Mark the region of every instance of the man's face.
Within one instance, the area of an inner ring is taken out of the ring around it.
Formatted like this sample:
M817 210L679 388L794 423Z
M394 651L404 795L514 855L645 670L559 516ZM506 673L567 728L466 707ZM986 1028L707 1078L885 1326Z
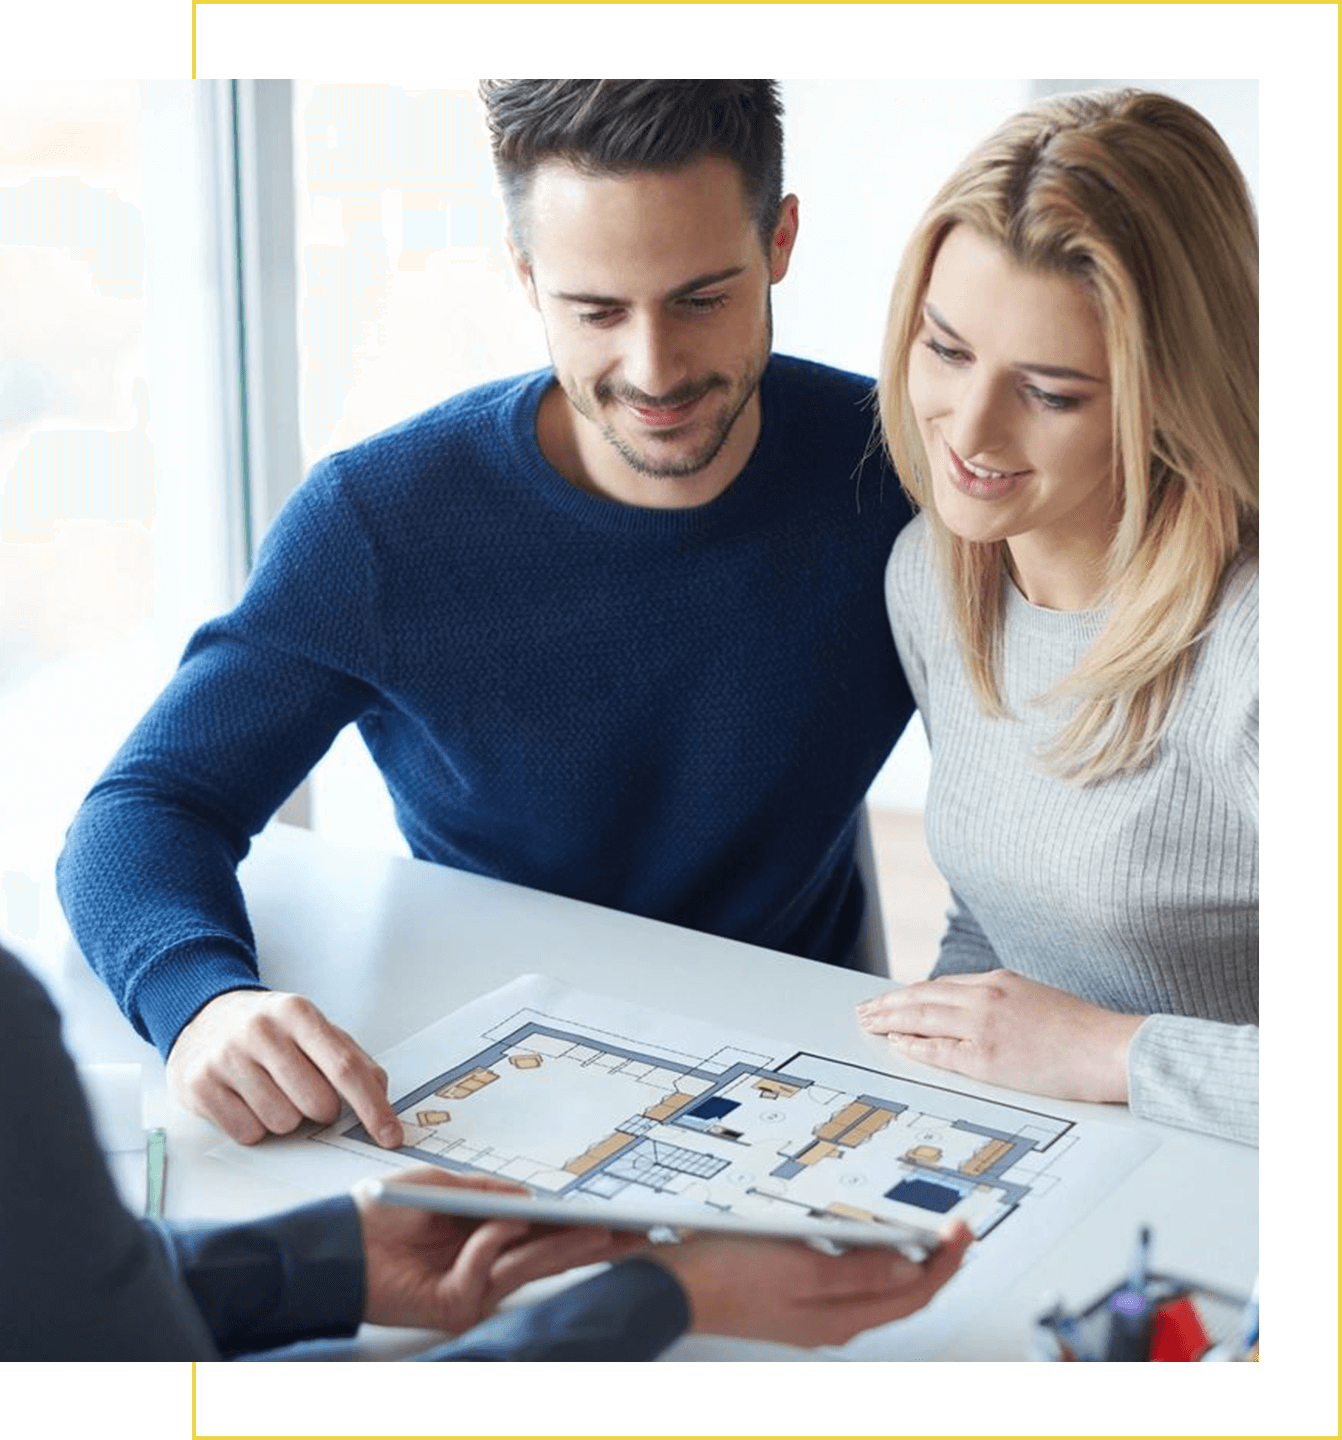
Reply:
M516 264L542 319L552 361L567 407L555 396L539 422L542 448L569 480L628 503L670 508L704 503L724 490L746 462L759 433L758 385L771 345L769 285L785 271L795 229L796 201L785 200L768 255L745 201L737 168L725 159L709 158L675 171L592 178L563 163L547 162L534 175L524 212L531 259Z

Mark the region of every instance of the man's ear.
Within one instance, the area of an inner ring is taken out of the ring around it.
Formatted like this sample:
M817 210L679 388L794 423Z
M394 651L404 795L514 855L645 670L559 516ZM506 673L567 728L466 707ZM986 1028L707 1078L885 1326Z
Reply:
M786 275L797 236L799 220L799 200L794 194L788 194L781 203L772 233L768 258L771 279L775 284Z
M515 274L523 291L533 308L539 310L539 306L531 264L518 246L510 230L505 233L505 245Z

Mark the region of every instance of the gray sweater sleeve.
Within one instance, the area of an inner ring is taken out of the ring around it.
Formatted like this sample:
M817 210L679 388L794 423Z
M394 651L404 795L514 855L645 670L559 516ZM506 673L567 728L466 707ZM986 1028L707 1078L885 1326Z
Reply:
M1002 966L1116 1011L1145 1016L1128 1054L1129 1105L1137 1115L1250 1143L1257 1141L1258 755L1257 569L1247 559L1234 569L1158 755L1145 769L1080 788L1048 775L1037 756L1059 721L1038 699L1071 670L1103 629L1105 614L1042 611L1008 590L1001 679L1011 718L991 719L980 711L961 664L925 524L920 518L900 536L887 571L887 601L895 639L928 732L933 758L926 817L929 846L955 899L935 974L966 973Z
M1128 1056L1129 1105L1134 1115L1255 1145L1258 1139L1258 1077L1259 1031L1257 1025L1234 1026L1197 1018L1168 1015L1151 1015L1144 1021L1130 1045Z

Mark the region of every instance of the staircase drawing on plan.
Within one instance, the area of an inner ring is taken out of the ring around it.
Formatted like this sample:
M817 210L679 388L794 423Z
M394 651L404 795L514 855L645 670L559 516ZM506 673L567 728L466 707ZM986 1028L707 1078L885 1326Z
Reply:
M469 1054L439 1057L440 1072L392 1100L407 1137L396 1163L423 1162L458 1172L496 1175L558 1198L639 1202L640 1207L700 1205L740 1214L844 1217L874 1223L904 1222L934 1228L959 1217L981 1238L1003 1223L1031 1196L1056 1184L1055 1162L1072 1145L1071 1120L802 1051L776 1057L730 1046L696 1057L522 1007L485 1031ZM352 1116L311 1135L319 1143L386 1156Z

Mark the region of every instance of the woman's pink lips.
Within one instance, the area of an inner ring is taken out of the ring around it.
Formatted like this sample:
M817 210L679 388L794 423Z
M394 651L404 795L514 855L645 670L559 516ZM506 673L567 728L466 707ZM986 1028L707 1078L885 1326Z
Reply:
M952 482L959 490L975 499L995 499L1011 491L1029 472L1025 470L1002 473L999 478L986 478L971 472L949 444L945 447L951 462L950 470Z

